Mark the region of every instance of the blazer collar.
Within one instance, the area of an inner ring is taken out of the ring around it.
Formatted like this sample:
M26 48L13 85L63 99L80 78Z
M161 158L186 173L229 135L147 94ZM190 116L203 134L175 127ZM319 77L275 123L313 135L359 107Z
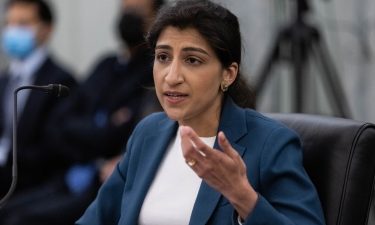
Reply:
M223 131L226 135L226 136L230 141L234 143L236 142L248 132L247 129L246 122L245 113L244 109L241 108L236 105L232 99L228 96L225 100L220 119L219 127L219 131Z

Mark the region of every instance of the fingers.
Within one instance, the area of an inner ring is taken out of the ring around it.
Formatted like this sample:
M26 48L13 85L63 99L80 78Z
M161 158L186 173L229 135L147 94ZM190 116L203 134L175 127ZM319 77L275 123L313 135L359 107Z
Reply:
M180 126L181 143L183 154L186 160L187 164L191 167L199 168L204 167L202 163L209 164L208 161L218 162L222 160L224 155L228 157L237 162L241 158L235 149L233 148L223 132L221 130L218 135L218 142L223 152L217 151L213 151L212 147L205 144L198 136L193 129L187 126Z
M237 151L235 151L229 142L225 135L221 130L218 135L218 141L219 145L223 151L225 153L232 158L238 157L238 155Z
M223 151L215 150L210 146L206 145L197 135L192 128L185 126L180 126L181 146L186 163L195 173L211 187L227 196L233 195L234 191L239 190L235 188L245 180L247 182L246 166L240 155L237 152L230 143L223 132L219 132L217 137L219 146Z
M187 126L181 126L180 129L181 136L181 140L184 138L189 140L194 150L198 152L203 156L209 156L212 154L212 150L211 147L207 146L198 136L193 129Z
M181 141L181 145L183 153L183 155L185 159L187 164L192 167L196 167L197 165L195 164L201 164L205 159L206 155L202 153L201 153L199 149L198 151L196 146L200 146L200 148L202 148L209 147L204 144L205 143L201 143L193 144L193 142L191 136L197 134L187 134L192 132L191 127L190 130L185 127L180 127Z

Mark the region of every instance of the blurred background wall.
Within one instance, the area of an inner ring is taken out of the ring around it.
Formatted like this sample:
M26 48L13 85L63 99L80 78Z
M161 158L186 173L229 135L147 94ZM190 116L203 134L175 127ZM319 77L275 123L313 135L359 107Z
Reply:
M337 69L354 119L375 122L375 105L372 101L375 95L375 43L375 1L371 0L308 0L311 4L313 10L310 17L312 23L318 27L328 45L328 49L333 59L334 65ZM75 70L80 79L84 79L86 75L97 58L107 52L117 48L113 25L116 17L119 0L51 0L55 7L58 19L56 30L51 44L56 55L66 64ZM294 0L216 0L231 9L240 19L244 42L244 50L243 71L249 83L253 85L257 78L260 68L279 29L292 20ZM291 71L288 66L282 65L275 70L258 100L258 107L259 111L291 112L293 80L289 75ZM331 104L327 99L324 87L319 79L321 72L313 61L309 65L307 79L309 96L304 100L306 104L305 112L327 114L332 114ZM4 67L6 61L0 53L0 66Z
M58 18L57 28L52 42L52 46L59 57L74 68L80 78L83 79L89 71L97 58L106 52L113 50L117 47L114 32L114 24L116 17L119 4L119 0L60 0L50 0L53 4L56 11Z

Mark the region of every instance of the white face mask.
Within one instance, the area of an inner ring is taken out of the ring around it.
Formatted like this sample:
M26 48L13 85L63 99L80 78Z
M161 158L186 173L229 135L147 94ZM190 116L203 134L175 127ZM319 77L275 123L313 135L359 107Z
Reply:
M36 46L36 33L33 29L29 27L15 26L9 26L4 29L2 36L2 46L5 52L9 57L22 60L29 56L32 53Z

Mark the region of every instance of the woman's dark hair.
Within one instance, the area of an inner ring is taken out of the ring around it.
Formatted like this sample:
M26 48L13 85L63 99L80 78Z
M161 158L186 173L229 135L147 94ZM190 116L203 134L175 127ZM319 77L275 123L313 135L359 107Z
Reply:
M163 0L154 0L153 4L153 8L154 12L158 12L161 7L165 4L165 1Z
M240 65L242 48L241 40L241 36L238 19L235 15L225 8L217 4L207 0L185 0L178 1L172 5L162 8L159 13L146 38L151 49L154 50L158 39L161 33L166 27L171 26L181 29L192 28L196 29L207 41L214 50L223 67L229 67L234 61ZM237 78L229 88L227 92L239 106L243 107L254 108L254 95L247 85L239 72Z
M47 1L41 0L8 0L6 3L6 9L8 9L12 6L18 4L24 4L35 5L37 8L37 14L40 20L44 23L48 25L53 25L55 20L53 12L51 7Z

